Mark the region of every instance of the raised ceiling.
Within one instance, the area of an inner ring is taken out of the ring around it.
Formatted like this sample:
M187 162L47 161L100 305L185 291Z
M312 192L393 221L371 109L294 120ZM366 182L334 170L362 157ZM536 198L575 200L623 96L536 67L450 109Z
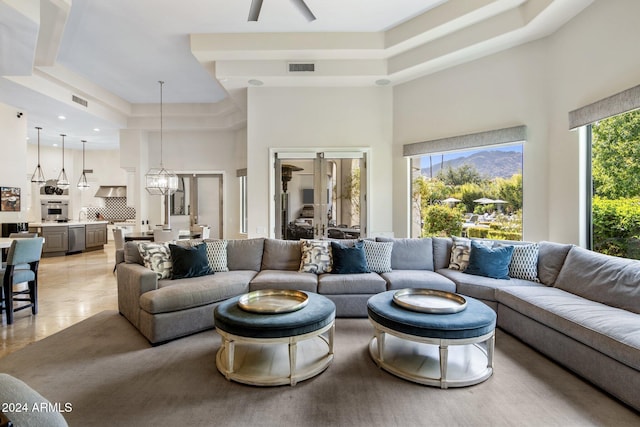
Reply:
M68 134L68 146L80 148L80 139L86 139L98 148L117 148L119 128L158 129L159 80L164 80L164 111L169 127L187 129L232 129L242 127L246 121L242 98L249 81L266 86L354 86L395 85L552 34L594 0L305 0L317 19L308 22L291 0L264 0L258 23L247 21L251 0L191 0L169 1L145 0L0 0L0 44L5 48L0 53L0 101L27 113L30 137L35 135L34 126L43 126L43 143L58 141L60 132ZM289 72L290 63L312 64L315 71ZM70 100L73 94L89 102L87 108Z

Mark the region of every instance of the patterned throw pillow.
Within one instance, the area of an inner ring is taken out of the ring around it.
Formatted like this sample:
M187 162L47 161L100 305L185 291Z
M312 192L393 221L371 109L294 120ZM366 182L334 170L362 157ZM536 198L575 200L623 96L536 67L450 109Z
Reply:
M451 251L450 262L449 269L465 271L469 263L469 260L471 248L471 239L462 237L452 236L453 244ZM492 248L494 244L493 241L489 240L474 239L475 242L487 248Z
M168 242L159 243L151 242L140 242L138 245L138 249L143 260L145 267L157 273L159 279L166 279L171 278L172 272L172 264Z
M392 272L391 263L391 256L393 248L393 242L378 242L367 240L363 240L364 244L364 248L367 264L370 270L377 273Z
M533 244L523 245L515 245L511 261L509 267L509 277L539 282L537 269L538 260L539 246L538 242Z
M470 239L460 237L452 236L453 245L451 249L451 253L450 260L449 269L463 271L467 268L469 261L469 257L471 245Z
M305 240L301 240L301 261L299 271L318 274L327 273L331 272L332 268L332 252L330 249L330 241Z
M205 240L207 248L207 256L211 270L215 272L225 272L229 271L227 260L227 248L228 240Z

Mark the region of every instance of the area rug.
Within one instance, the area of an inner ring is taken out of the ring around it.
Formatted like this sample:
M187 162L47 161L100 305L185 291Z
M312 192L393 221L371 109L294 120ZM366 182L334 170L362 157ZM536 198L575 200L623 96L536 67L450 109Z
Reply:
M214 330L176 340L153 348L127 320L114 311L106 311L0 359L0 370L20 378L51 401L72 410L63 414L71 426L334 426L425 426L429 425L490 426L533 426L638 425L639 415L502 331L497 333L494 375L485 382L471 387L444 390L412 383L395 377L377 367L366 350L373 330L367 319L336 319L335 360L323 374L293 386L255 387L227 381L215 368L215 355L221 340Z

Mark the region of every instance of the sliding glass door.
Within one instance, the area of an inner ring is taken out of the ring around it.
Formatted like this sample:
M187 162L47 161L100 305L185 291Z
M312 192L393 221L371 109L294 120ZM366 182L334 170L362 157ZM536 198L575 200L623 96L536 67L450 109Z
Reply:
M344 239L363 237L366 233L366 153L362 151L349 152L329 151L315 152L277 152L274 157L275 195L274 199L275 237L288 240L333 238Z

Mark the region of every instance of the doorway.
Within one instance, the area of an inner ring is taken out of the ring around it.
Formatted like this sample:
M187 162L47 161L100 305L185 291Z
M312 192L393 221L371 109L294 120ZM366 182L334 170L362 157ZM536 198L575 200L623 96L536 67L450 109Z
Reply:
M367 186L366 152L362 150L345 152L328 151L298 152L274 152L274 200L275 238L288 240L333 238L338 239L352 239L366 236L367 222L366 190Z
M171 197L171 225L179 229L190 229L195 226L210 226L210 238L217 239L223 238L223 174L212 174L184 173L178 174L178 189Z

